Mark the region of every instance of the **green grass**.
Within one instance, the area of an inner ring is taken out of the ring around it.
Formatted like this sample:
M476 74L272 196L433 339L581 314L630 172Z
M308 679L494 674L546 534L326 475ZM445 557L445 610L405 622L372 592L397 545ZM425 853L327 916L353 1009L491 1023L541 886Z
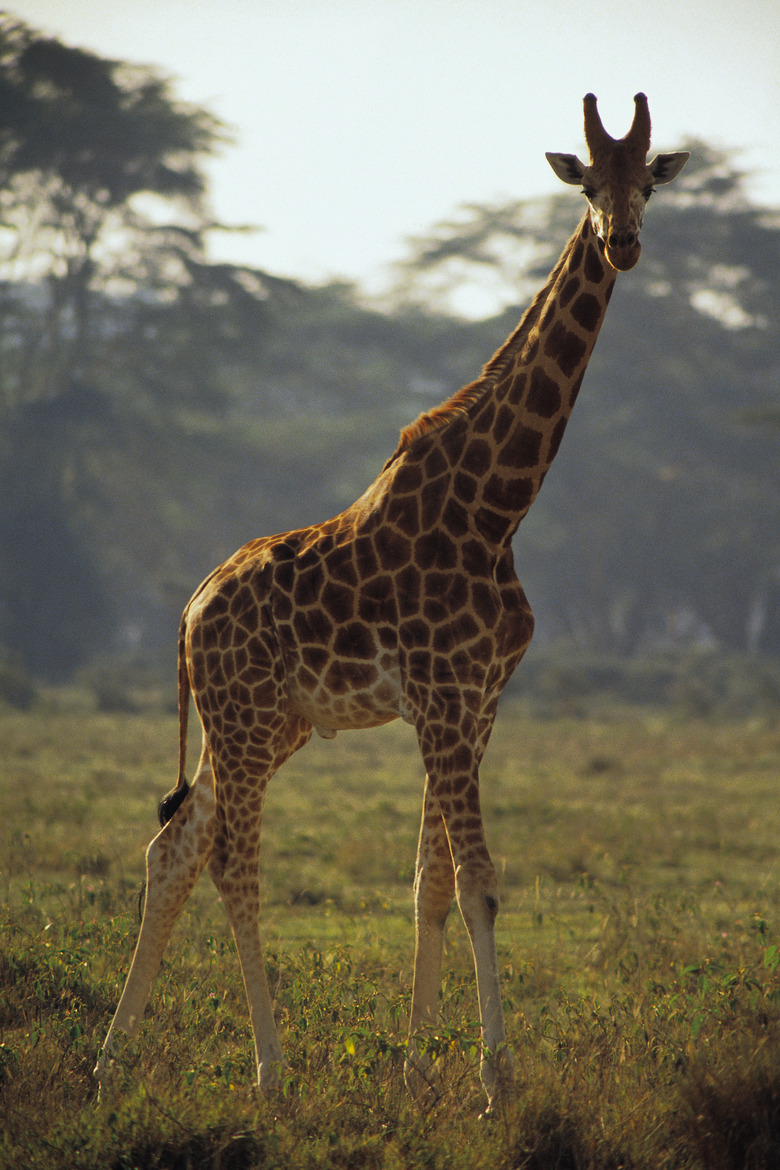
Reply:
M137 931L136 907L146 845L156 829L156 802L175 777L176 722L168 714L98 714L76 696L51 696L30 712L2 711L3 769L0 784L0 888L4 898L0 971L0 1165L4 1168L313 1168L608 1168L760 1170L780 1164L780 799L780 727L769 719L735 723L683 720L659 711L607 708L585 718L540 719L516 701L503 706L483 768L483 802L489 840L503 886L497 937L509 1031L518 1059L517 1092L498 1118L480 1122L475 988L466 932L453 916L448 933L441 1029L430 1041L442 1064L445 1093L436 1108L424 1113L406 1096L402 1075L413 949L411 885L422 788L420 763L412 731L401 724L313 743L287 764L270 788L264 826L262 927L289 1071L283 1094L264 1100L254 1090L251 1034L236 958L217 896L207 878L198 885L174 933L139 1038L124 1051L116 1090L98 1105L90 1073L123 984Z

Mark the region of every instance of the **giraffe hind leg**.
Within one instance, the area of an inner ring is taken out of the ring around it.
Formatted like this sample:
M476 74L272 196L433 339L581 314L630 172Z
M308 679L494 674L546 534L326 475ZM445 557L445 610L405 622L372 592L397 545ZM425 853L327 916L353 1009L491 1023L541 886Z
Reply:
M231 926L242 973L254 1039L258 1087L264 1092L280 1088L284 1058L276 1026L271 995L266 972L258 922L260 904L258 863L259 843L257 848L230 855L226 860L218 859L219 844L208 870L220 895Z
M260 893L259 865L260 835L265 790L269 779L289 756L308 741L312 733L311 723L296 716L286 716L268 729L262 764L248 754L241 761L234 752L220 765L222 736L213 736L211 740L212 757L215 761L217 810L213 846L209 867L209 873L220 895L232 929L244 983L254 1038L258 1085L262 1091L278 1089L285 1062L277 1031L259 929Z
M214 792L210 769L206 765L194 780L185 813L168 822L152 841L147 851L146 896L141 928L127 980L94 1071L102 1089L108 1077L116 1049L116 1033L121 1030L131 1037L136 1034L149 998L154 980L174 924L211 853L214 834Z

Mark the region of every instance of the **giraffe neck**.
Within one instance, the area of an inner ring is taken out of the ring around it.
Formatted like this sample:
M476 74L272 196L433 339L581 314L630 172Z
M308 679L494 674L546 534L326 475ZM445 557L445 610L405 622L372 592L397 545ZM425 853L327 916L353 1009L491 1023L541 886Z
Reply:
M419 422L404 436L411 450L425 437L424 448L438 447L452 469L451 494L470 512L482 536L494 546L507 543L533 502L557 452L608 305L617 273L604 260L602 247L587 215L567 245L548 279L510 337L486 365L480 378Z

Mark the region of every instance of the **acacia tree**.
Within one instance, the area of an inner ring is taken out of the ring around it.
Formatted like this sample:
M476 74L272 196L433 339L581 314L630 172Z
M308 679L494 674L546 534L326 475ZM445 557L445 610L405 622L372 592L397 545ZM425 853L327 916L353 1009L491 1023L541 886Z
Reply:
M205 241L210 228L201 160L227 139L224 126L206 110L174 101L168 81L155 72L65 46L4 15L0 17L0 497L0 644L20 653L35 671L60 675L112 641L116 617L115 593L129 573L128 559L155 561L170 556L171 531L148 523L149 512L165 498L164 488L153 502L153 487L161 483L160 463L190 454L185 441L177 451L174 440L186 433L185 410L216 410L227 392L222 361L237 332L236 317L258 329L266 296L259 277L206 262ZM108 547L105 536L123 523L124 553ZM140 501L135 513L124 506L131 493Z
M6 411L18 402L52 398L63 391L70 377L87 377L95 328L94 297L97 293L117 295L148 283L153 255L168 284L177 278L172 247L159 249L158 229L149 213L149 200L157 200L157 210L173 201L183 227L175 244L197 254L203 247L205 183L198 160L225 139L224 127L206 111L173 101L168 82L150 70L127 66L40 36L6 15L0 21L0 269L7 321L10 309L12 325L4 330L3 400Z

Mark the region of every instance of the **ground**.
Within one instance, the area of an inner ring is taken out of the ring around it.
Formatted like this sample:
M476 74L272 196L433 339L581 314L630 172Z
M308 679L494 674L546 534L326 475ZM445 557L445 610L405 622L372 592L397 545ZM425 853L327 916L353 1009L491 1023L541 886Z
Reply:
M158 799L175 777L176 721L152 706L141 714L99 714L82 694L66 692L47 695L30 712L3 711L4 763L0 784L0 875L4 895L0 988L0 1167L96 1167L427 1167L760 1168L780 1163L780 800L780 723L768 716L737 721L681 718L672 710L603 706L584 715L544 719L517 700L502 705L483 769L483 802L488 838L503 886L498 941L510 1037L518 1056L517 1091L498 1118L480 1122L475 988L466 934L453 916L448 936L441 1029L431 1042L442 1062L444 1093L435 1108L424 1113L406 1096L402 1072L413 953L412 877L423 779L412 729L400 724L312 743L283 767L269 791L263 850L263 932L289 1070L283 1093L263 1101L253 1088L251 1035L237 962L213 885L203 878L177 926L139 1040L126 1051L114 1096L97 1104L90 1072L121 989L137 931L137 895Z

